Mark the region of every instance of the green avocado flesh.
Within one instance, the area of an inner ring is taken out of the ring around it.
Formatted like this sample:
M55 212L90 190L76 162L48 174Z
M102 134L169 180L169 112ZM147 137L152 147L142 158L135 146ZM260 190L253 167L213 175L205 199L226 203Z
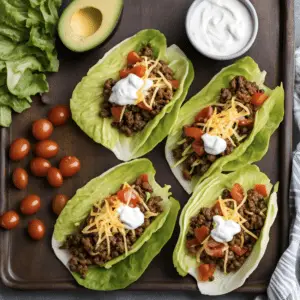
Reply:
M58 32L61 40L66 47L75 52L83 52L94 48L104 42L112 32L117 24L119 18L121 14L123 6L123 0L75 0L66 8L60 18L58 26Z

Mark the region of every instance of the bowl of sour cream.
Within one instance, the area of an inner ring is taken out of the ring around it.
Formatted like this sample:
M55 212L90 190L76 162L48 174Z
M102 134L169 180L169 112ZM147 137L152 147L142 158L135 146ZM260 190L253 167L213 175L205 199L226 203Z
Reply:
M213 59L220 60L226 60L235 58L244 54L252 45L256 38L258 30L258 17L255 9L249 0L195 0L188 11L186 19L186 29L189 40L198 51L204 55Z

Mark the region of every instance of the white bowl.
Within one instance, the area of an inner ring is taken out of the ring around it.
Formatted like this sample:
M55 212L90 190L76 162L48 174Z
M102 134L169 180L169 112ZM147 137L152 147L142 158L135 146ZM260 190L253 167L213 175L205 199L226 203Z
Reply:
M190 7L187 14L186 19L185 25L187 34L190 41L197 51L206 56L212 59L219 60L227 60L234 59L242 55L249 50L249 49L253 44L256 38L258 30L259 24L258 17L255 9L251 2L248 0L237 0L239 1L245 5L245 6L248 10L252 19L253 25L253 29L251 37L248 42L242 49L235 53L230 55L223 56L209 53L208 51L205 51L198 46L193 37L191 33L189 23L191 19L194 10L202 0L195 0Z

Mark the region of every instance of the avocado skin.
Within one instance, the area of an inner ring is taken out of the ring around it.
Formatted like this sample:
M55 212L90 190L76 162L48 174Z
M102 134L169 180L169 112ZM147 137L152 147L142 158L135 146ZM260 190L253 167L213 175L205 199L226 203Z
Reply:
M93 49L99 46L107 43L111 37L112 37L119 27L123 15L124 5L124 0L116 0L119 2L119 6L115 9L119 11L115 18L114 25L107 28L104 34L99 35L98 31L92 35L95 36L92 41L87 42L85 38L81 38L86 41L84 47L78 47L78 41L70 39L71 38L65 39L65 31L67 30L72 31L70 24L66 24L68 18L69 10L72 9L72 14L77 11L76 8L77 4L79 6L78 10L85 7L94 7L98 9L97 0L95 1L96 5L89 5L81 7L79 5L86 2L86 0L76 0L71 2L62 10L58 25L58 34L63 45L68 49L74 52L80 53L88 51ZM94 0L90 0L89 2L94 1ZM108 0L104 0L105 2ZM101 29L102 23L100 27Z

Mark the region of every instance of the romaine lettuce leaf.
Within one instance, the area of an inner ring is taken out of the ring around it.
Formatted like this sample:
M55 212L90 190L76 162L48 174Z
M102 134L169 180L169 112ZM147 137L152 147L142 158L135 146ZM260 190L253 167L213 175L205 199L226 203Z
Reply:
M185 190L190 194L197 184L209 176L216 172L222 172L222 170L231 171L235 170L243 165L249 164L260 160L267 151L270 138L272 134L278 127L283 118L284 112L284 91L282 85L272 90L263 85L264 80L266 73L261 71L253 59L249 57L246 57L227 67L222 70L197 94L184 104L180 111L178 118L168 137L165 149L166 158L172 171ZM244 141L229 155L217 159L203 176L193 176L192 181L188 181L183 178L182 173L181 165L174 168L173 166L176 162L172 155L172 151L181 139L182 130L183 126L193 123L195 115L203 108L209 105L216 104L221 88L228 87L230 81L237 75L241 75L250 81L254 81L262 88L264 88L269 97L259 110L256 115L254 128L248 138Z
M177 214L178 208L175 200L170 200L169 186L161 187L157 184L154 178L155 170L149 160L145 159L139 159L137 160L119 165L109 170L100 176L92 180L83 187L77 191L75 195L68 203L57 220L54 229L52 247L59 258L66 266L68 261L67 251L59 249L59 245L65 240L66 236L74 232L82 221L86 218L95 202L105 198L107 195L115 193L124 182L133 182L140 174L147 173L149 181L153 188L154 194L162 197L163 212L156 218L144 232L142 236L138 239L127 255L124 254L110 261L102 268L98 267L89 269L87 280L82 280L75 274L73 274L76 280L88 287L90 286L89 279L102 274L104 269L114 268L114 265L118 265L123 264L123 260L128 257L130 262L135 258L129 258L137 252L140 252L147 241L152 242L153 235L163 227L167 219L173 224L167 226L169 229L174 227L174 213ZM155 245L154 253L144 253L145 259L141 266L143 271L152 259L170 237L171 231L167 236L159 239ZM136 275L134 270L132 270L132 275L135 281L141 274L141 270L137 270ZM105 289L113 289L114 285L110 288L105 286ZM125 284L127 285L131 283L126 281ZM101 280L99 280L99 286L101 286ZM111 274L109 271L107 274Z
M242 185L244 190L248 190L256 184L265 184L270 195L268 202L268 211L264 226L259 238L254 247L250 255L242 267L236 272L230 273L226 275L219 271L215 271L213 282L197 282L199 290L202 294L215 295L219 295L227 293L243 285L245 281L256 268L264 254L266 250L269 239L269 235L270 229L276 217L278 208L276 198L277 196L278 184L276 184L273 190L269 179L264 173L260 172L258 167L253 165L249 165L229 174L216 174L212 177L207 178L198 185L194 191L193 195L183 209L180 218L180 235L173 254L173 263L178 272L181 276L185 276L189 273L197 279L195 269L198 265L194 256L191 256L186 249L186 237L189 226L190 219L197 214L202 207L209 207L213 206L216 200L222 193L223 189L231 189L234 183L238 183Z
M142 156L150 151L167 135L176 119L181 105L184 100L194 76L193 68L191 63L177 46L172 46L167 49L165 36L158 31L149 29L140 32L119 44L108 52L97 64L90 69L88 73L76 87L73 93L70 103L73 119L84 132L96 142L101 144L114 152L118 159L125 161ZM126 63L126 53L134 50L138 51L143 44L150 43L155 51L155 55L162 59L166 60L175 73L175 78L180 79L180 87L176 92L171 102L152 120L147 124L143 131L137 133L131 137L127 137L115 128L111 126L111 119L100 117L101 104L103 100L102 92L104 83L107 79L112 78L117 79L120 71Z

